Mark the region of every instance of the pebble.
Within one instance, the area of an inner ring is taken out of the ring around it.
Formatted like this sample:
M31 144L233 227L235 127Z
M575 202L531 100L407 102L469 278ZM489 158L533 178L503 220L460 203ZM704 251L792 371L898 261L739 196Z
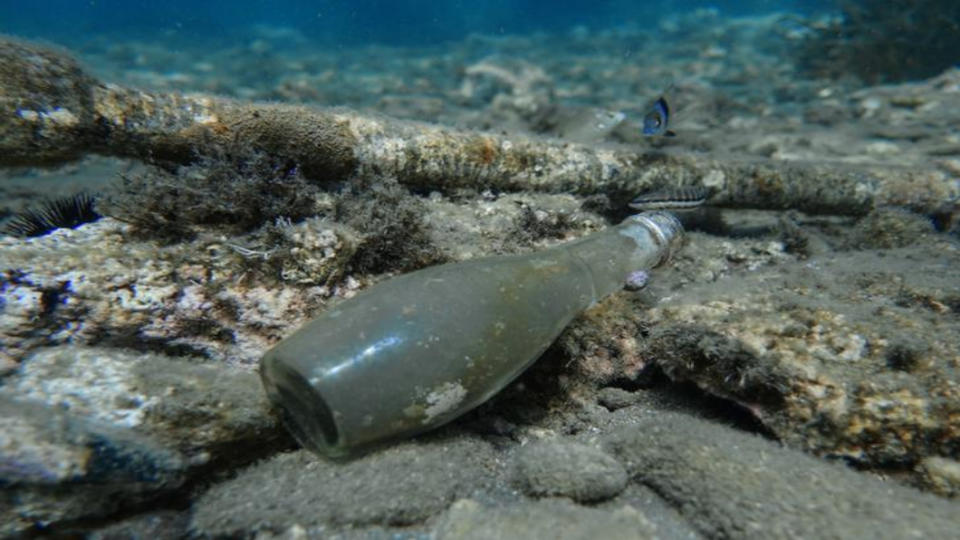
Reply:
M598 402L607 409L611 411L623 408L634 404L637 400L637 396L633 393L627 391L623 389L614 387L607 387L600 390L598 397Z
M598 448L579 443L559 441L545 441L530 444L521 448L516 455L514 474L514 480L528 496L566 496L580 502L605 500L617 495L627 486L627 472L620 463L608 454Z

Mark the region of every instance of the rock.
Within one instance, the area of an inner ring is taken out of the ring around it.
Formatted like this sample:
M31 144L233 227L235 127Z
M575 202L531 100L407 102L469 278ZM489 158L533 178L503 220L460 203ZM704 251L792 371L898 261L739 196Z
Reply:
M193 360L115 349L64 346L40 350L25 360L17 373L5 379L0 394L11 398L36 400L50 407L69 410L72 415L123 430L136 431L187 455L197 464L228 449L232 453L257 447L263 449L283 438L279 424L269 411L269 405L256 375L221 365L200 364Z
M199 365L195 361L114 349L64 346L39 350L20 364L17 371L4 379L0 391L0 483L10 495L0 513L9 528L0 528L0 534L20 533L34 525L47 525L102 516L174 491L193 475L202 474L204 464L248 461L288 441L271 413L256 375L224 366Z
M132 239L132 228L108 217L75 229L60 229L42 237L23 239L0 236L0 306L0 339L5 343L0 358L18 362L36 348L68 344L147 348L173 355L191 355L248 366L255 365L261 355L279 336L300 324L325 293L322 287L278 287L276 278L250 278L256 255L234 245L220 234L202 234L194 241L165 245ZM322 233L305 225L289 231L294 238L287 242L290 251L314 244ZM339 258L336 248L315 258L326 260ZM299 265L297 256L285 254L291 264Z
M764 439L680 414L667 413L645 419L606 438L607 448L625 465L633 478L648 485L669 500L680 501L679 510L700 532L709 537L764 538L945 538L955 536L957 528L957 506L951 502L805 455Z
M416 523L442 510L454 500L485 488L499 479L501 466L489 445L480 441L454 438L402 443L348 462L327 461L305 451L283 453L243 471L235 478L219 484L203 495L195 505L193 527L197 534L208 536L229 536L263 530L279 533L296 524L308 529L326 526L398 525Z
M176 489L183 483L188 463L178 454L139 434L75 416L63 408L31 400L16 400L3 394L0 398L0 485L4 486L0 514L0 536L23 534L35 526L45 526L54 522L107 515L128 504L137 503Z
M611 411L626 407L636 403L638 399L636 395L623 389L615 387L605 387L599 391L598 398L599 403Z
M591 507L611 511L627 506L644 516L654 527L657 533L655 537L664 540L694 540L702 537L693 526L680 512L678 507L655 492L652 488L636 482L631 482L623 493L616 498Z
M581 502L596 501L612 498L621 492L626 486L627 476L624 467L609 455L597 448L574 442L560 441L534 442L519 449L515 458L514 480L526 494L537 497L550 496L565 496Z
M86 73L80 63L62 51L4 38L0 43L0 94L4 103L0 119L0 151L4 156L3 160L8 166L26 162L51 164L75 159L80 153L75 144L76 135L67 133L90 122L94 116L90 95L96 81ZM8 114L16 110L16 116Z
M671 294L671 300L646 311L649 335L638 355L654 360L672 380L692 381L708 393L738 402L786 445L818 454L843 456L866 466L913 472L914 465L929 455L950 455L960 443L960 397L956 359L960 357L960 320L954 314L960 283L946 269L960 265L960 252L939 240L931 237L911 247L891 250L836 252L799 261L732 273L719 282L688 286ZM924 346L904 348L904 343L920 343Z
M931 456L921 461L918 466L921 477L921 485L939 495L953 498L960 497L960 461L936 456Z
M505 507L486 507L472 499L463 499L456 502L439 520L434 530L436 538L444 540L475 540L498 538L546 538L562 540L592 540L600 538L656 538L658 530L648 518L628 505L610 511L580 506L564 499L535 501L529 501Z
M927 217L898 208L878 208L859 220L849 235L847 242L849 247L857 249L882 249L899 248L917 244L925 236L931 235L935 232L931 220Z
M137 538L181 538L186 537L188 533L189 517L188 513L168 510L161 510L135 516L104 527L88 535L91 540L115 540Z

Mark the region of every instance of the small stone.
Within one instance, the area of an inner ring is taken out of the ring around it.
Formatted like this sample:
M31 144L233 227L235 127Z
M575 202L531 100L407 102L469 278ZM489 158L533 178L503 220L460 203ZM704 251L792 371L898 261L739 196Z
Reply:
M605 500L614 497L626 487L627 475L623 466L609 455L597 448L578 443L557 441L533 443L520 449L516 456L514 478L516 482L526 494L533 496L565 496L581 502Z
M914 245L923 237L935 232L932 224L927 217L899 208L877 208L859 220L849 233L847 243L851 248L860 249L888 249L904 247Z
M960 461L936 456L923 458L917 468L921 474L921 480L926 488L939 495L952 498L960 497Z
M607 409L611 411L623 408L634 404L637 400L636 395L623 389L614 387L607 387L600 390L598 396L598 402Z
M661 530L650 517L630 506L610 508L585 507L563 499L550 499L534 501L526 501L510 506L485 506L473 499L461 499L452 504L436 524L431 537L460 540L503 538L545 538L568 539L631 538L667 538L674 531L669 529Z
M900 153L901 149L896 144L885 141L877 141L866 145L864 149L867 154L880 156Z
M640 290L646 286L649 280L649 273L643 270L638 270L630 273L627 277L625 287L627 290L634 291Z

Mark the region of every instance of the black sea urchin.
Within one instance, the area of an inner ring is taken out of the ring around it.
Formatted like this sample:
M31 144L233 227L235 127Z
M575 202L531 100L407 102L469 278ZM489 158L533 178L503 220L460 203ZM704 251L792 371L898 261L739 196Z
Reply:
M79 193L70 196L49 200L40 207L36 209L27 210L16 215L4 225L2 232L8 235L25 238L42 236L60 228L75 228L83 224L95 221L102 217L95 209L95 197L87 193Z

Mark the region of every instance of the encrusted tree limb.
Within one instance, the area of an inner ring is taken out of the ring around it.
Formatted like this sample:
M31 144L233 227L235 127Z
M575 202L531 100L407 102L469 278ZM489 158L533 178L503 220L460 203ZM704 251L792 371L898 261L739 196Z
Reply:
M878 205L902 205L925 213L944 212L944 201L957 200L957 183L945 175L850 168L766 161L750 162L685 157L629 148L600 148L526 136L476 132L362 114L348 110L244 102L212 96L150 93L98 82L65 53L22 42L0 39L0 166L55 165L92 153L182 164L231 142L249 143L279 157L296 161L307 178L338 181L358 171L373 171L393 176L411 188L448 190L462 187L609 194L622 197L656 188L702 184L714 191L713 204L790 209L859 215Z

